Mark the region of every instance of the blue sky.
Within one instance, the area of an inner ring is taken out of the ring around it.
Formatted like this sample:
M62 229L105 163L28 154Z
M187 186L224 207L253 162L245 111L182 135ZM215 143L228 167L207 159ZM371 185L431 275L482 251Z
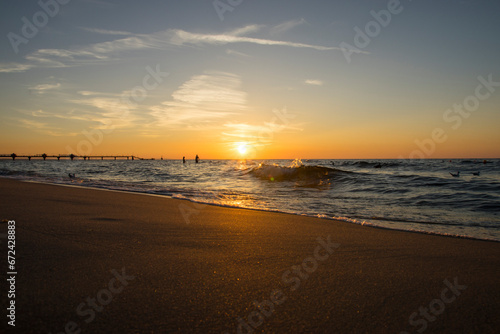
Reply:
M159 1L61 0L55 8L54 1L45 1L50 15L45 14L37 1L4 1L1 6L0 90L1 112L1 153L49 153L64 154L70 152L93 154L118 153L177 158L195 149L212 158L237 158L243 145L248 158L302 158L495 157L500 155L499 116L500 86L466 116L456 113L445 116L446 110L465 101L481 83L478 76L500 82L499 3L491 1L249 1ZM434 141L431 134L436 127L444 131L447 140ZM23 29L26 20L33 24L38 18L39 32ZM355 39L360 29L366 37ZM417 144L430 141L426 149Z

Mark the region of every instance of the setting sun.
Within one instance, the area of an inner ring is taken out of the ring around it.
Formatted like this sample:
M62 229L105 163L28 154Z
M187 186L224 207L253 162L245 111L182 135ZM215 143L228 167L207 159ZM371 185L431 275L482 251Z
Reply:
M245 143L240 144L237 148L238 152L242 155L243 155L247 152L248 148L247 144Z

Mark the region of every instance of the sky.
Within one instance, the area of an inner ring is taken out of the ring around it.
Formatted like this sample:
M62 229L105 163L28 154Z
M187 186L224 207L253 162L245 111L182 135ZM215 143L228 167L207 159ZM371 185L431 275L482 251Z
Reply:
M57 0L23 1L5 0L0 6L0 154L19 154L134 155L145 158L192 159L197 154L203 159L315 159L500 158L500 2L487 0L397 1L202 0L171 1L161 0Z

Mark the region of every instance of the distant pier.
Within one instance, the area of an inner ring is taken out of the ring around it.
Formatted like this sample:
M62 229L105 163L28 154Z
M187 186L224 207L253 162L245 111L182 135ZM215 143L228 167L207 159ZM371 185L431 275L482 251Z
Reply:
M13 160L20 159L24 159L33 160L31 159L56 160L54 159L61 160L61 159L65 160L69 159L70 160L80 159L87 160L148 160L132 155L86 155L80 156L72 154L66 155L49 155L45 154L29 155L18 155L13 153L11 154L6 154L0 155L0 159L9 158Z

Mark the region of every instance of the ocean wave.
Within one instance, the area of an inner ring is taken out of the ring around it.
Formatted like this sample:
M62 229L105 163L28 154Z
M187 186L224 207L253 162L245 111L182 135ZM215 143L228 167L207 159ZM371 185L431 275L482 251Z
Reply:
M159 195L222 206L281 212L318 217L326 219L337 217L341 220L396 229L410 229L457 234L461 233L480 238L492 238L500 241L500 159L488 165L460 164L463 159L453 160L453 164L443 160L339 160L297 160L276 160L249 161L235 160L207 161L203 164L183 164L178 161L41 161L0 161L0 176L8 178L30 181ZM448 172L462 171L459 178L452 178ZM481 170L481 176L473 176L472 172ZM76 173L76 178L69 178L68 173ZM373 168L380 163L381 169Z
M248 172L252 175L261 179L279 182L286 181L301 181L316 182L327 181L335 177L339 177L348 174L352 174L352 172L343 171L339 169L328 167L313 165L315 166L311 166L295 163L290 166L280 166L276 164L270 164L262 163L255 167L251 168Z
M349 166L353 166L361 168L374 168L393 167L397 167L402 165L402 163L395 161L385 161L387 162L381 161L345 161L340 164L342 165Z
M482 160L463 160L459 162L462 164L487 164L492 163L492 161Z
M34 171L30 171L20 170L21 171L16 170L0 169L0 176L11 177L21 177L19 178L26 177L33 177L40 176L42 175Z

